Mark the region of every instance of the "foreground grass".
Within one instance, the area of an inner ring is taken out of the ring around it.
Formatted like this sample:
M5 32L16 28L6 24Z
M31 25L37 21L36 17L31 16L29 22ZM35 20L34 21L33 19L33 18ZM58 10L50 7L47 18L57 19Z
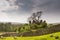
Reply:
M48 35L39 36L27 37L14 37L16 38L12 37L6 37L0 38L0 40L60 40L60 32L56 32L58 33L46 34Z

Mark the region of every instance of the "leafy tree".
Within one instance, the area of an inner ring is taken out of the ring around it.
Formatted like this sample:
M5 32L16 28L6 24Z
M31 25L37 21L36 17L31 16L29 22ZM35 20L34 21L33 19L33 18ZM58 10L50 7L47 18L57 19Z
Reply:
M42 27L45 28L47 27L47 24L45 20L42 24Z

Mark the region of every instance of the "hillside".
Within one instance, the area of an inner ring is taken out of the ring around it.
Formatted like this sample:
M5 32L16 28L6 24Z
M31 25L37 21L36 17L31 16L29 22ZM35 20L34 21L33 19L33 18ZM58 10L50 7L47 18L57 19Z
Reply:
M9 37L4 37L0 38L0 40L60 40L60 32L58 32L54 33L45 35L39 36L27 37L11 37L13 36Z

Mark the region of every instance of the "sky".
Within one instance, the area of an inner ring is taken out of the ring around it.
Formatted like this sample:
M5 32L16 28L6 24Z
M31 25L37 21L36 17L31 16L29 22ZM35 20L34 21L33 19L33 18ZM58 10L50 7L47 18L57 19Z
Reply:
M27 23L27 18L33 13L38 11L42 11L42 14L41 19L45 20L49 23L53 23L60 22L60 0L0 0L0 22L16 22L23 23Z

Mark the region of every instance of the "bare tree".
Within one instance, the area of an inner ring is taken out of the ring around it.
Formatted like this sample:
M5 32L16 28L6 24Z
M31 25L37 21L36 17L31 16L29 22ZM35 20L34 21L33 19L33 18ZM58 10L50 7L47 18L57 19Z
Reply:
M38 12L37 11L37 16L38 20L37 18L38 22L41 17L42 11Z
M39 12L31 14L33 15L28 18L29 23L32 23L39 22L39 21L41 17L42 11Z

